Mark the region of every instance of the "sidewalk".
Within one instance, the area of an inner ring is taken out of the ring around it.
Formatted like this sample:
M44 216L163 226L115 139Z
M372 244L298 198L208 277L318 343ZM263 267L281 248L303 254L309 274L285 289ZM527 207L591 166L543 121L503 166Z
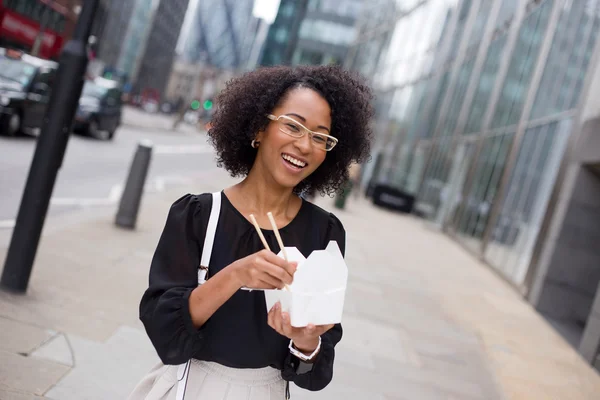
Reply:
M334 382L322 392L312 393L292 388L293 400L314 399L427 400L452 399L481 400L520 399L597 399L600 392L600 378L550 326L502 280L445 236L427 229L421 220L376 209L364 200L349 199L346 211L334 211L348 231L347 258L350 274L344 319L344 337L338 346ZM114 209L106 209L83 215L44 232L27 295L19 296L0 291L0 399L20 400L123 399L136 383L158 360L138 320L138 302L147 282L149 264L170 204L185 192L214 192L234 181L221 171L191 188L172 189L144 197L136 231L131 232L118 229L113 225ZM321 206L332 208L331 199L318 199ZM4 261L6 248L0 246L0 263Z

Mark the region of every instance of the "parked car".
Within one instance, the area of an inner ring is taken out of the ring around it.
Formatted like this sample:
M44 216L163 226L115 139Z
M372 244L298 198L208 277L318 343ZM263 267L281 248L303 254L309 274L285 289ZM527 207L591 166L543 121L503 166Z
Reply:
M0 134L11 136L21 133L38 134L43 124L43 120L47 109L58 64L54 62L31 56L20 51L0 48Z
M73 127L74 131L80 133L102 140L112 140L117 129L121 125L122 109L122 91L118 82L101 78L85 81L80 99Z

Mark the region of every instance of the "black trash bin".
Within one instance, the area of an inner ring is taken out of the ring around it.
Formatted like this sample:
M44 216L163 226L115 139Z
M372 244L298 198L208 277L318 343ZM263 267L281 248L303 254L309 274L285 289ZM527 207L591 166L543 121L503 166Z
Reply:
M415 196L388 185L378 184L373 187L372 201L376 205L388 209L405 213L411 213L413 209L415 201Z

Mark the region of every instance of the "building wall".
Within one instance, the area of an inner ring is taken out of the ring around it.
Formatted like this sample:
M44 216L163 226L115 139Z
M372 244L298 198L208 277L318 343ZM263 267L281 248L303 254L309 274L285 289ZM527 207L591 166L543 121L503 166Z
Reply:
M357 18L364 4L363 0L306 0L300 1L282 0L275 20L269 29L263 50L260 65L297 65L343 64L347 55L348 49L355 40L357 32L355 27Z
M543 289L537 304L537 309L549 317L560 320L567 320L583 327L587 321L600 278L600 253L598 246L600 239L600 184L600 176L584 166L579 169L571 199L559 234L557 238ZM596 148L598 152L600 159L600 148Z
M136 2L132 1L109 0L107 3L106 20L102 36L99 41L97 57L101 59L107 66L116 67L118 62L133 10Z
M245 66L248 60L252 43L251 39L256 35L257 21L252 15L253 0L205 0L198 3L190 24L186 26L187 32L183 33L186 38L181 56L184 61L192 63L203 62L219 68L229 69L241 68Z
M173 65L172 71L166 88L165 95L168 99L175 101L180 98L185 99L195 94L190 93L190 89L193 85L195 77L198 72L198 68L193 64L188 63L181 61L176 61Z
M161 0L158 6L148 40L148 44L142 57L138 74L137 79L134 85L134 91L140 92L146 89L151 89L156 91L162 97L166 88L171 71L175 56L175 51L183 22L188 5L188 0Z
M259 64L264 66L281 65L287 65L291 64L294 51L296 47L301 22L304 18L307 8L308 0L281 0L277 15L273 23L269 28L260 59Z
M300 25L298 33L298 40L294 49L291 62L293 65L304 64L342 64L346 58L349 46L356 40L357 31L355 24L364 4L362 0L310 0L307 5L307 11Z
M115 66L120 71L128 77L128 81L136 81L142 57L147 46L150 32L157 9L158 4L158 0L135 0L133 10L128 25L126 34L122 39L122 45L119 57Z
M369 76L377 94L375 127L378 134L375 150L384 157L378 169L368 166L365 175L367 181L387 183L417 197L416 211L448 233L498 271L525 294L530 288L528 278L537 240L570 139L577 131L577 118L591 59L600 31L600 11L596 1L567 2L556 0L480 0L405 2L392 11L390 2L380 0L363 12L357 41L348 54L347 65Z
M600 252L597 247L600 231L597 221L600 216L600 141L597 134L600 128L600 112L598 96L600 85L600 70L597 65L600 58L600 45L596 44L595 54L590 57L591 74L582 85L587 95L582 98L578 120L579 126L570 139L571 145L563 162L561 178L557 184L546 220L546 227L538 241L539 257L534 265L533 284L529 299L574 346L578 347L586 359L593 363L596 358L594 347L600 345L600 324L598 317L600 302L598 287L600 280ZM594 295L597 300L596 312L592 311Z

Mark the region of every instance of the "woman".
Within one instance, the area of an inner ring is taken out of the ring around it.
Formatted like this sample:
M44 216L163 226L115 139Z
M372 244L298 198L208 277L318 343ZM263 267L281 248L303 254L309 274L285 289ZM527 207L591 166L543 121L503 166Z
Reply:
M343 253L345 249L345 231L340 221L333 215L297 196L305 190L316 190L324 194L332 194L347 180L350 163L363 161L368 157L370 144L371 92L360 78L335 66L279 67L259 69L231 81L217 99L217 107L208 135L218 154L218 164L243 181L216 194L186 195L172 205L150 268L150 284L141 301L140 317L162 361L138 386L131 399L182 399L185 386L185 399L273 399L289 397L289 380L307 390L321 390L332 380L334 347L342 337L341 325L291 327L289 316L277 305L267 313L263 291L239 290L281 288L292 282L296 266L266 250L248 216L255 215L271 249L278 253L279 247L266 214L272 212L284 244L296 247L306 256L335 239ZM208 279L199 286L197 275L203 252L209 252ZM209 220L214 210L213 200L219 216L213 245Z

